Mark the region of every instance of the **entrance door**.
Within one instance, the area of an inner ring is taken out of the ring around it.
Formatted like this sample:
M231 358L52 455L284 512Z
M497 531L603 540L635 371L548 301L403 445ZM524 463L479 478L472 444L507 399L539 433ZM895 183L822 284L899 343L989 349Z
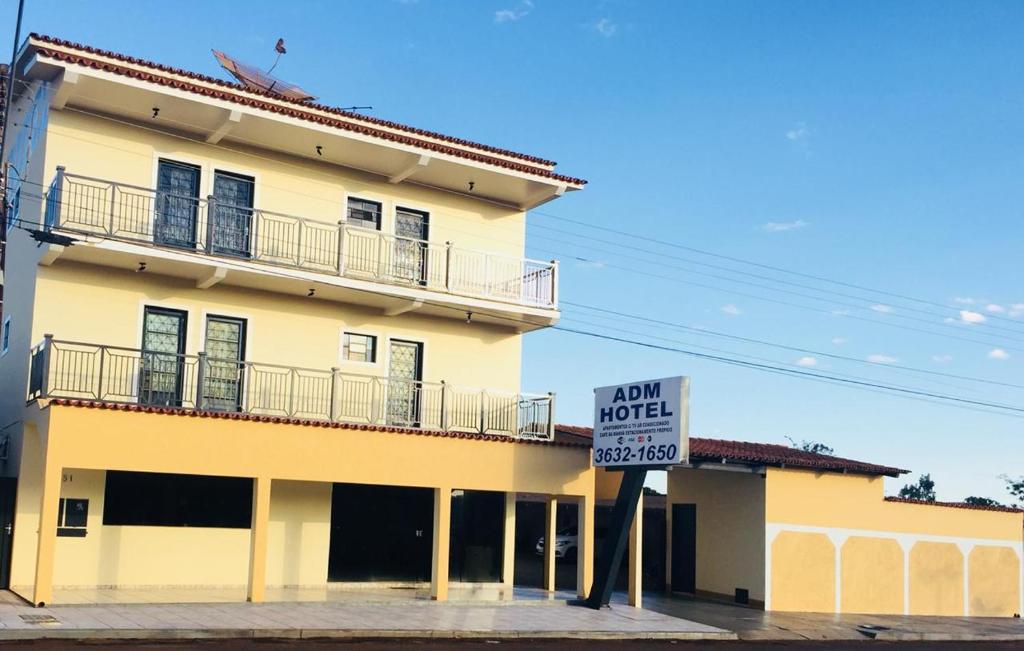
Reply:
M196 244L196 229L199 199L200 168L194 166L167 160L160 160L158 165L156 202L154 220L154 242L158 244L186 248L194 248Z
M671 566L672 572L671 589L675 592L695 593L696 567L696 504L672 504L672 549Z
M394 255L394 267L393 272L397 278L411 283L426 284L427 274L427 242L429 235L429 217L428 213L401 208L396 210L396 220L395 225L396 235Z
M387 399L387 423L391 425L411 427L418 427L420 419L420 397L422 373L422 344L408 341L391 340L389 352L389 373Z
M253 213L254 187L254 178L219 171L215 173L213 192L214 203L210 208L210 217L209 246L212 253L242 257L250 257L250 236Z
M15 498L17 482L17 478L0 478L0 589L6 589L10 587L10 566L13 535L13 526L15 507Z
M140 382L140 403L152 405L181 406L182 396L186 326L187 317L185 312L162 308L146 307L144 317Z
M209 316L206 325L205 350L207 357L203 388L203 408L227 411L239 411L241 404L245 349L245 320L229 317Z

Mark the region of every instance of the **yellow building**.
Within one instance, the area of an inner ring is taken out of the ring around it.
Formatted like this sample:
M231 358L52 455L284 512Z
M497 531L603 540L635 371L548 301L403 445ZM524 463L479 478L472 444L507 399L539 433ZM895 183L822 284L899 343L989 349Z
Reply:
M450 580L507 584L512 582L516 492L547 495L551 514L559 499L579 503L580 559L577 589L585 595L591 581L594 478L588 447L553 442L554 395L520 393L521 336L558 321L558 263L525 259L525 210L584 187L584 181L557 173L553 162L320 105L44 36L32 35L21 49L6 159L13 169L0 374L0 433L7 452L0 464L7 498L18 478L12 544L3 564L3 582L35 604L49 603L61 587L246 586L250 600L263 600L267 586L319 586L348 581L429 581L433 597L445 600Z
M690 463L668 470L665 521L665 585L674 592L750 604L774 611L967 616L1014 616L1024 612L1024 513L1016 508L975 506L959 503L918 502L884 496L884 478L902 475L906 470L813 453L778 445L690 437ZM618 487L616 474L598 470L597 500L613 498ZM559 436L588 435L590 429L559 426ZM636 575L641 562L634 558L629 570Z

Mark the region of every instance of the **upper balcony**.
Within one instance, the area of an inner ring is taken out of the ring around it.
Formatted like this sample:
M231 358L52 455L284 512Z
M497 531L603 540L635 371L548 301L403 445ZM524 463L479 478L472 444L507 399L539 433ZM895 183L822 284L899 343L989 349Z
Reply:
M558 264L460 248L456 246L383 233L344 220L332 223L184 195L70 173L60 166L46 195L45 222L49 229L73 237L73 246L51 246L52 254L44 258L47 262L59 258L193 279L201 289L219 283L379 307L390 315L411 311L452 318L494 323L525 331L554 324L558 317Z

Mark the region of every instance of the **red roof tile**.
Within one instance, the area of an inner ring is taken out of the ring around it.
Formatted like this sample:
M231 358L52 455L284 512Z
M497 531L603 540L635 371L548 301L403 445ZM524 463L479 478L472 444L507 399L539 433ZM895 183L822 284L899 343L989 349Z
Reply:
M896 476L910 472L902 469L810 452L782 445L690 437L690 462L719 462L723 460L749 464L792 467L839 472L847 472L860 474ZM587 427L556 425L556 441L560 433L575 438L587 438L592 440L592 429Z
M887 496L884 501L899 503L912 504L962 509L1014 513L1024 513L1024 509L1010 506L994 505L981 505L971 504L964 502L951 502L929 501L904 498L893 496Z
M515 438L509 436L473 433L363 424L340 423L331 421L229 412L199 410L183 408L117 403L87 400L60 398L51 398L48 403L52 405L181 416L283 424L403 434L454 438L498 442L583 448L588 446L564 442Z
M556 173L541 166L554 166L555 162L544 159L379 119L333 107L287 99L276 95L205 75L49 36L32 33L30 38L41 43L76 50L82 53L95 55L216 86L226 90L217 90L154 73L143 73L134 68L117 65L84 55L74 55L37 45L39 55L62 61L147 81L206 96L246 105L342 129L422 148L439 153L465 158L574 185L586 185L585 180ZM526 161L521 163L470 151L466 147ZM305 109L311 109L332 114L345 119L332 119ZM384 130L370 125L403 131L413 135L405 136ZM452 146L421 139L424 137L442 140ZM267 98L260 100L238 94L239 92Z

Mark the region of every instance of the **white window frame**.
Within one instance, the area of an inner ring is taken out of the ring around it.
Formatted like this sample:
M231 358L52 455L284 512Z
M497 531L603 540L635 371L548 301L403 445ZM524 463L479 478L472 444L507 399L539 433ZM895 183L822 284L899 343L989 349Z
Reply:
M338 343L338 355L339 363L351 367L376 368L381 366L382 354L381 344L387 339L380 333L372 329L342 327L340 331ZM374 361L370 362L354 360L350 360L345 357L344 344L344 339L346 334L366 336L373 337L375 346L374 357Z

